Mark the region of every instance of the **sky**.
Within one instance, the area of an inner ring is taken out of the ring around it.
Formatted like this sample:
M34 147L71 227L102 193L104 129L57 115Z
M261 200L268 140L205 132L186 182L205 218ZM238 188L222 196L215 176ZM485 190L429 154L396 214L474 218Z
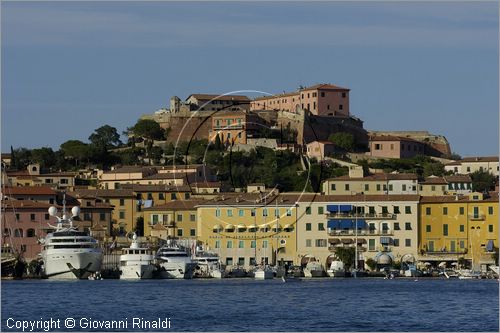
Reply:
M168 106L170 97L176 95L183 99L193 93L209 93L220 94L238 90L255 90L275 94L318 83L330 83L350 88L350 112L363 120L366 130L424 130L447 137L453 151L463 156L482 156L499 155L499 107L498 2L354 2L276 2L272 3L246 2L227 3L167 2L2 2L1 6L1 152L10 152L10 147L19 148L59 147L65 140L76 139L86 142L95 129L106 124L116 127L120 133L137 122L140 116Z

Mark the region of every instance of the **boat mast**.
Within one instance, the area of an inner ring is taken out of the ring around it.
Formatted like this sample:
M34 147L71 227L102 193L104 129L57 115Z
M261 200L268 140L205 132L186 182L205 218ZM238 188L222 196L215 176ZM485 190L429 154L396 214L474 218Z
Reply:
M276 268L278 265L278 239L279 217L280 219L279 215L277 201L277 196L275 201L276 203L275 209L276 225L276 235L275 233L276 240L275 259L275 264Z
M355 272L354 276L355 278L357 277L358 263L358 252L357 233L358 228L357 213L357 208L358 207L354 206L355 218Z

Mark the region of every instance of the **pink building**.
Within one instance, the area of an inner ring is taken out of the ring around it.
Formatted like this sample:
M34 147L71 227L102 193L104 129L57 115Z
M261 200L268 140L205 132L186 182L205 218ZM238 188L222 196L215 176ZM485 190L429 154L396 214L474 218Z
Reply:
M280 95L258 97L250 103L250 110L254 111L263 110L282 110L295 113L300 109L306 110L315 115L325 116L350 117L349 104L349 89L330 84L318 84L312 86L299 89L297 92L280 94Z
M396 136L373 136L369 138L369 148L370 150L367 154L371 156L385 158L410 158L419 155L424 155L425 144L421 142L409 138Z
M324 157L329 155L335 151L335 144L329 141L314 141L307 144L307 153L308 157L312 158L323 159Z

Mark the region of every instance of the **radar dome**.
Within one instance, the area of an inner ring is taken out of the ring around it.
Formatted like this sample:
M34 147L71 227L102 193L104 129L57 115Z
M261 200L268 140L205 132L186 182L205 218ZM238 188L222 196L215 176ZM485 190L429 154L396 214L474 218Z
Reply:
M73 216L78 216L80 212L80 210L79 206L75 206L71 209L72 215Z
M391 263L392 260L390 256L386 254L383 254L379 256L378 261L377 259L378 264L386 265Z
M51 206L50 208L49 206L48 212L50 216L56 216L57 214L57 208L53 206Z

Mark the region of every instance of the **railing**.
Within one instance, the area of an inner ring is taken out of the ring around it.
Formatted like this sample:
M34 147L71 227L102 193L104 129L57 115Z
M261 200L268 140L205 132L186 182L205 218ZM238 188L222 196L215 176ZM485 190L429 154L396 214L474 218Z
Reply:
M370 235L374 236L383 235L393 235L393 231L391 230L358 230L357 235L360 236L365 236ZM355 230L333 230L329 232L328 231L328 235L333 236L352 236L356 235L356 234Z
M472 220L485 220L485 215L483 214L469 214L469 219Z
M330 245L328 248L329 251L334 252L337 248L348 247L354 247L354 244L344 244L340 243L336 245ZM358 251L362 251L363 252L367 251L367 248L362 246L358 246Z
M230 125L216 125L215 124L214 129L220 130L218 129L227 130L231 130L242 129L245 127L242 125L232 124Z
M373 219L396 219L396 214L386 213L356 213L349 212L345 213L328 213L326 214L328 218L334 219L347 218L352 218Z

